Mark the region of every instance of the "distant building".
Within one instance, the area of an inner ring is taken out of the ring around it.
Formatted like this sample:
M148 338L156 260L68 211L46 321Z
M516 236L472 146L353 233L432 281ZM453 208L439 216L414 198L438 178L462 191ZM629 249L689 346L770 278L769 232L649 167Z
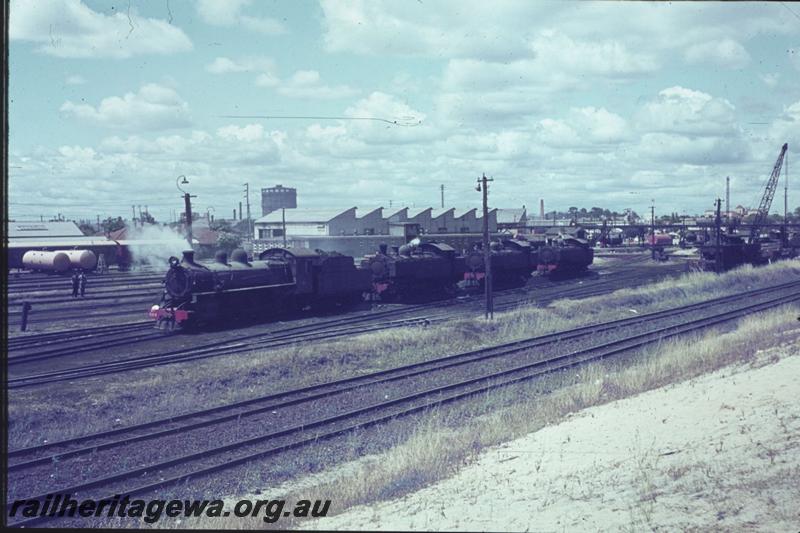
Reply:
M527 226L528 220L527 214L525 206L520 209L497 209L497 224L498 230L519 230L523 229Z
M16 222L12 221L8 223L9 234L8 236L10 240L25 239L34 239L41 240L53 238L76 237L83 237L85 236L75 222L69 221L41 222Z
M254 238L264 240L284 238L284 226L286 237L334 236L391 235L403 236L433 234L476 233L482 231L483 223L482 217L475 208L465 209L447 208L443 209L402 207L389 210L380 207L362 208L353 207L345 209L325 209L299 208L288 210L276 210L254 221ZM497 209L491 209L489 213L489 232L497 232Z
M265 188L261 188L261 194L262 216L265 216L275 211L283 208L290 209L297 208L297 192L295 188L284 187L280 184L273 187Z

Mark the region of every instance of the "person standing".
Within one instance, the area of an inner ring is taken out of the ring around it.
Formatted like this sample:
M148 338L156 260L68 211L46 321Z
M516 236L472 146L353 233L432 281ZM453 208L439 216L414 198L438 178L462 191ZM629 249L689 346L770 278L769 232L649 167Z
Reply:
M82 270L78 277L80 293L80 297L84 297L86 287L87 279L85 274Z
M79 286L79 277L77 272L73 272L73 274L71 278L72 288L72 294L73 298L78 296Z

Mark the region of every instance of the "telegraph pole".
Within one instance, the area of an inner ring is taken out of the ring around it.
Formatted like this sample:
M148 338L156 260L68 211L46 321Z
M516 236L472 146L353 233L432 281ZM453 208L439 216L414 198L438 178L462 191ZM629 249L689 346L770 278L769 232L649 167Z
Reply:
M494 180L486 177L484 173L478 180L477 190L482 192L483 222L483 240L484 262L485 275L484 278L486 307L485 315L486 319L493 319L493 300L492 285L491 262L491 254L489 238L488 207L488 183Z
M446 185L442 184L440 185L441 195L441 208L444 208L445 206L444 196L445 186Z
M282 207L282 223L283 243L283 247L286 248L287 246L286 223L285 218L285 207Z
M721 260L722 260L721 249L721 216L720 212L721 206L721 199L718 198L715 203L716 205L715 229L716 233L716 245L715 268L715 272L720 272L722 267Z
M132 222L135 229L136 226L136 214L135 205L132 205Z
M247 214L248 228L249 237L248 240L251 240L253 237L253 232L251 216L249 194L249 183L244 183L245 190L245 194Z
M725 216L726 224L729 229L731 224L730 215L730 180L729 175L726 179L726 188L725 209L726 213ZM730 228L728 231L730 232Z
M655 260L655 229L654 206L654 199L651 199L651 244L651 258Z

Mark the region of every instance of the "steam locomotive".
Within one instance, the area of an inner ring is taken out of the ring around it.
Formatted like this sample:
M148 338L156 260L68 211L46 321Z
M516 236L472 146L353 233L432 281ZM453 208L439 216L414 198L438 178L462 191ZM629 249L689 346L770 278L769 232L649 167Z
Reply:
M574 238L562 238L539 248L537 270L542 273L556 276L574 274L585 270L593 263L594 251L585 240Z
M417 295L453 295L459 290L482 287L485 279L484 250L476 249L460 254L447 244L416 240L391 251L383 244L377 253L365 256L357 266L352 256L300 248L273 248L262 252L257 260L249 261L245 250L235 250L230 258L223 252L218 252L213 262L196 262L193 251L184 252L182 259L172 257L164 281L164 290L161 303L151 308L150 315L161 329L183 328L228 319L272 315L291 310L352 305L366 298L386 300ZM497 288L524 285L534 271L584 270L592 260L592 250L587 246L567 243L538 248L525 240L508 239L490 243L491 272Z
M151 307L150 315L161 329L191 327L218 320L242 318L255 315L263 316L311 306L315 307L345 305L361 301L363 293L370 290L370 273L356 268L351 257L338 254L294 248L268 250L259 255L259 260L249 261L245 250L234 250L229 260L226 253L218 252L213 262L196 263L193 251L185 251L181 260L170 258L170 267L164 279L164 291L161 304Z

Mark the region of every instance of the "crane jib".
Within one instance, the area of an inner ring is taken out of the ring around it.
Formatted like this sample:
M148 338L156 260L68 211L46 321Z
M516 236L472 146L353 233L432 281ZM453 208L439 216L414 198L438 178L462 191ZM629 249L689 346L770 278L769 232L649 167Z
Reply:
M749 242L751 243L756 242L760 232L761 227L766 220L776 191L785 155L788 149L788 143L785 143L782 148L766 186L757 212L750 229Z

